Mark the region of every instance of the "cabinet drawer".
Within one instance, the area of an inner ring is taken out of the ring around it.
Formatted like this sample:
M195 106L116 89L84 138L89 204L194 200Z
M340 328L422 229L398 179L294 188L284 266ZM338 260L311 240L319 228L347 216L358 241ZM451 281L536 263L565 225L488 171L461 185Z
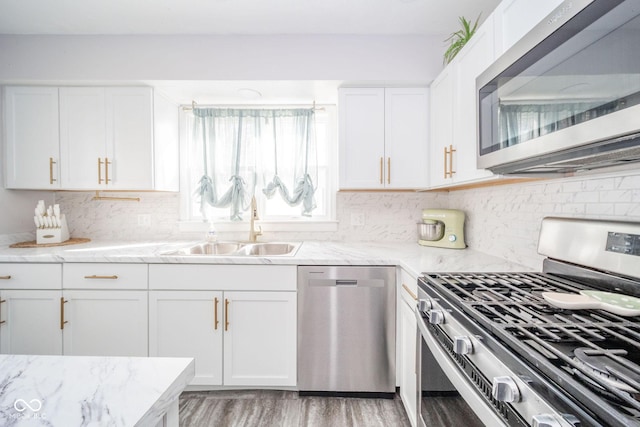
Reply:
M275 290L295 291L297 287L297 266L234 265L189 265L167 264L151 264L149 268L149 289L180 290Z
M62 285L62 268L61 264L44 264L22 263L0 263L0 289L61 289Z
M63 276L64 274L63 288L70 289L148 289L148 268L147 264L124 264L102 263L66 263L64 266Z

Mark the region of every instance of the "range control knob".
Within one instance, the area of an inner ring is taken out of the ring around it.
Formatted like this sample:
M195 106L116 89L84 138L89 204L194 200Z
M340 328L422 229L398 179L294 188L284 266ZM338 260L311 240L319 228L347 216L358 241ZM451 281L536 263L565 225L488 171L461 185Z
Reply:
M549 414L541 414L533 416L532 422L532 427L561 427L562 425L553 415Z
M440 324L444 323L444 314L442 310L437 309L433 309L429 311L429 322L432 324Z
M448 237L449 242L455 242L457 240L457 236L454 234L450 234Z
M473 346L471 340L468 336L455 336L453 341L453 351L456 353L461 355L470 354L473 352Z
M425 313L432 308L432 304L431 300L425 299L420 299L418 302L418 310L421 312Z
M496 400L500 402L508 402L506 403L519 402L520 400L520 393L518 388L515 382L511 377L507 376L502 376L500 377L494 377L492 385L492 397Z

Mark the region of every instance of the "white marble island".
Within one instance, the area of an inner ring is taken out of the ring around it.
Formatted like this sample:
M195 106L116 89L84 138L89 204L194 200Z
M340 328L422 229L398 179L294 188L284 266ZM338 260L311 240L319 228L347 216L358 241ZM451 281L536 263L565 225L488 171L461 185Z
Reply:
M100 357L60 356L0 355L0 426L63 426L67 427L94 426L178 426L178 397L194 376L194 360L189 358Z

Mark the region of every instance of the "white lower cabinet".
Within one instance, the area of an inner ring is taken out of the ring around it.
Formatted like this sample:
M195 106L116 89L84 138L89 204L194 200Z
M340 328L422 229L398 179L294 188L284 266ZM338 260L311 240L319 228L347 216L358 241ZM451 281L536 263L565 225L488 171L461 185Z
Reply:
M148 356L148 264L92 263L65 263L63 269L63 298L61 320L63 328L63 347L65 355L116 356Z
M398 341L399 351L399 366L400 372L399 376L400 396L412 426L416 426L417 422L417 403L418 399L416 367L416 356L418 333L416 319L414 311L416 303L415 295L417 291L417 279L408 274L403 270L401 270L399 283L398 316L398 320L400 324Z
M64 299L63 324L63 342L65 355L142 357L148 355L147 337L147 291L93 290L65 290L63 295Z
M54 355L62 355L62 331L60 327L61 290L2 290L0 294L0 353L7 354Z
M297 322L296 266L186 265L155 264L149 266L149 351L151 356L177 356L194 358L196 373L191 386L252 386L294 387L297 381Z
M222 348L223 330L222 313L223 301L222 292L214 291L149 291L149 350L150 356L174 357L192 357L196 360L195 369L195 376L191 383L193 385L222 385Z
M224 385L237 386L295 386L297 378L296 373L296 315L297 311L296 292L225 292L224 381Z
M7 354L21 354L58 355L62 354L62 332L60 328L60 317L62 289L62 269L61 264L17 263L0 263L0 353Z

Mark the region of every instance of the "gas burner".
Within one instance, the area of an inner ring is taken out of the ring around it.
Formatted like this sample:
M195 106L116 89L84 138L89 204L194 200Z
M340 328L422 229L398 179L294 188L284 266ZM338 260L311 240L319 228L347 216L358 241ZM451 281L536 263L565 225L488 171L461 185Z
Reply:
M620 379L622 377L636 383L640 383L640 377L632 371L628 369L615 360L614 357L619 356L626 356L627 352L624 350L595 350L588 348L582 347L574 350L574 360L584 371L593 373L599 377L605 385L623 391L633 394L640 393L640 391Z

